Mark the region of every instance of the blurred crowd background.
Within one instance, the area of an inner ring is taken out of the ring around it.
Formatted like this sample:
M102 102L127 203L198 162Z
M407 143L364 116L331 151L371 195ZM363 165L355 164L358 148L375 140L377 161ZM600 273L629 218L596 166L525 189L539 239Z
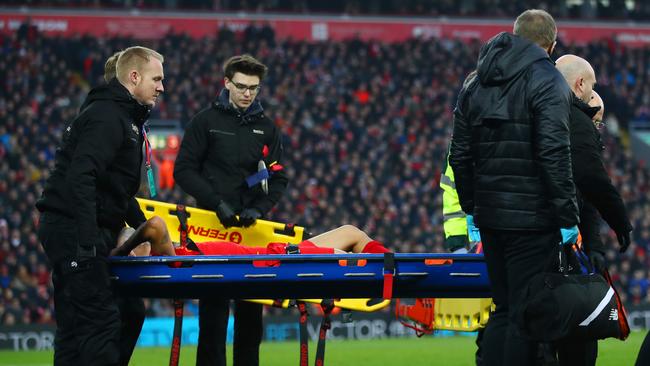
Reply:
M178 119L184 127L195 113L208 106L222 88L221 63L232 54L251 53L270 67L259 96L268 114L284 133L284 162L291 179L289 190L273 212L271 219L301 225L316 234L343 224L354 224L399 252L443 252L443 241L440 179L452 125L452 112L462 79L474 68L480 42L463 43L448 39L412 40L395 44L356 40L313 43L276 39L271 28L252 26L239 35L222 28L216 36L197 40L173 33L156 42L121 38L99 39L81 36L70 38L45 37L27 24L13 34L0 37L0 325L53 322L49 267L36 235L39 215L34 207L48 175L64 125L75 116L89 89L103 82L104 61L116 51L138 43L154 48L165 56L165 94L153 112L152 119ZM609 249L607 257L612 275L617 280L627 304L650 304L648 261L650 230L649 173L644 161L635 160L628 151L627 123L650 120L650 48L627 49L611 40L580 46L559 44L554 57L570 52L590 60L598 76L597 90L605 101L604 153L608 171L625 200L634 226L633 244L625 254L619 254L615 237L604 224L602 232ZM281 11L288 1L205 1L211 7L275 6ZM158 200L194 204L179 188L162 188ZM180 1L132 1L129 6L183 6L188 2ZM167 302L150 301L150 315L170 315ZM85 6L119 6L117 1L72 1ZM462 14L463 7L450 0L435 3L453 8L452 14ZM490 9L504 1L468 0L461 4L488 4ZM428 1L402 1L414 13ZM511 2L507 16L514 17L525 2ZM35 5L59 5L59 1L30 1ZM297 1L303 7L317 6L315 1ZM551 12L561 1L548 1ZM333 1L331 6L342 6L345 2ZM145 189L140 197L148 197Z
M520 0L516 1L510 0L330 0L326 1L318 0L19 0L4 0L5 5L13 6L83 8L95 8L119 10L127 9L132 10L217 11L269 13L325 14L368 15L438 16L513 17L530 8L544 8L557 18L640 20L650 20L650 3L644 0Z

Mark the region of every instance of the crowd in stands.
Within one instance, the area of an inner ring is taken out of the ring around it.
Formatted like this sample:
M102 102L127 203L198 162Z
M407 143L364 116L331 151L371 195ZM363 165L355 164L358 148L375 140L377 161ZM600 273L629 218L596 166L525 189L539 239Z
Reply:
M268 114L284 133L284 164L291 179L289 191L273 211L271 219L299 224L316 234L343 224L355 224L399 252L443 252L441 193L438 185L451 129L452 111L460 84L474 66L480 42L464 43L451 40L414 40L393 44L359 41L309 43L274 39L272 30L256 31L251 29L239 35L224 30L215 38L197 40L172 34L160 40L142 42L165 55L165 92L151 119L179 119L183 125L215 98L222 85L221 63L232 54L252 53L270 67L259 96ZM114 52L134 44L133 39L46 38L34 31L0 36L0 325L52 322L51 283L45 256L36 236L39 215L34 207L53 164L54 153L64 127L75 115L89 88L102 82L104 61ZM604 226L610 269L629 304L650 304L648 253L650 246L650 178L644 161L635 160L621 142L627 120L648 118L648 81L649 49L625 49L614 43L603 41L585 46L560 46L556 54L575 53L591 61L598 75L598 90L605 100L607 129L603 130L607 167L628 205L635 228L632 246L624 256L617 253L615 236ZM178 188L161 190L159 200L194 204ZM170 311L165 302L151 302L151 314L166 314Z
M593 19L646 20L650 19L650 4L644 0L548 0L544 2L529 0L466 0L462 1L448 0L334 0L327 1L313 0L127 0L32 0L26 1L8 0L3 3L10 6L84 8L89 9L112 9L182 11L213 10L211 11L245 12L310 13L360 15L447 16L461 16L466 17L479 16L504 17L511 18L530 8L543 7L558 18Z

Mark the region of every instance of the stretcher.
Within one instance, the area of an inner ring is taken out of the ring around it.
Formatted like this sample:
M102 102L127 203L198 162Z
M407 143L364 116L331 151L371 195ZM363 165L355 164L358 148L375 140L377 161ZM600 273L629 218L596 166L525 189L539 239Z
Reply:
M277 242L297 244L302 241L305 229L299 226L263 220L258 220L254 226L248 228L232 227L227 229L222 226L215 213L211 211L190 207L183 207L187 217L187 233L195 242L218 241L229 241L248 246L262 247L271 242ZM178 214L178 206L174 204L147 199L137 198L140 206L147 219L157 216L164 220L168 228L172 241L180 242L180 224ZM343 309L355 311L370 312L386 307L390 304L390 300L385 300L378 302L370 302L370 299L344 299L338 298L335 302L335 306ZM290 300L252 299L250 301L266 305L286 308L290 306ZM323 299L299 299L309 303L320 304Z
M171 298L198 298L206 296L245 299L312 298L383 298L386 275L392 274L392 297L411 298L419 297L462 298L489 297L489 284L483 255L474 254L399 254L394 254L394 267L392 271L386 268L386 254L298 255L137 257L114 257L110 259L112 275L116 286L123 293L146 297ZM270 267L261 264L267 261L276 261L279 265Z
M345 309L360 311L375 311L387 306L392 298L439 297L449 301L451 312L441 314L442 306L437 307L435 323L443 324L441 328L458 327L462 330L472 330L483 324L487 318L482 310L476 317L472 313L476 306L472 306L459 312L453 304L466 302L457 298L481 298L489 296L489 285L483 256L472 254L387 254L215 256L131 257L111 257L111 277L117 290L124 294L141 297L174 298L175 323L170 365L178 365L183 308L182 298L218 297L243 299L286 308L290 303L288 299L305 299L296 301L301 313L301 330L306 318L305 302L320 304L324 313L317 354L317 364L324 362L325 335L329 322L329 314L335 306ZM159 216L166 222L172 240L184 242L189 235L196 242L224 240L251 246L264 246L271 242L300 243L305 228L260 220L251 228L223 228L213 212L144 199L138 200L146 217ZM306 365L306 339L301 335L301 365Z

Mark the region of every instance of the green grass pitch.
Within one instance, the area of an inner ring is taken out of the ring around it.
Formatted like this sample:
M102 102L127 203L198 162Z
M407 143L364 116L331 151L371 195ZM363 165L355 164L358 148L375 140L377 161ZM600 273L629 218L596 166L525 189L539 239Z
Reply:
M338 366L357 365L407 365L411 366L424 365L474 365L473 356L475 349L473 337L461 336L452 337L434 337L347 341L333 340L327 342L325 360L325 364ZM610 339L599 342L598 366L610 366L633 365L646 332L635 332L624 342L618 340ZM294 342L274 342L261 344L260 366L298 365L298 341ZM19 352L1 351L0 356L0 365L42 366L52 364L52 352ZM169 348L137 348L131 362L132 366L166 365L169 360ZM195 365L195 347L183 347L180 358L180 365ZM310 365L312 364L317 344L311 342L310 347ZM229 360L233 348L229 347Z

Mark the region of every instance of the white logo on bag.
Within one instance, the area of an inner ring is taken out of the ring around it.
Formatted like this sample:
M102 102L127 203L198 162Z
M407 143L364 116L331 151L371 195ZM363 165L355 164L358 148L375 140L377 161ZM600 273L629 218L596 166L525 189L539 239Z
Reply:
M78 265L76 261L72 261L70 264L72 268L74 268L78 267Z
M619 321L618 320L618 310L616 309L612 309L609 316L609 320Z
M264 131L255 129L253 129L253 133L258 134L264 135Z

